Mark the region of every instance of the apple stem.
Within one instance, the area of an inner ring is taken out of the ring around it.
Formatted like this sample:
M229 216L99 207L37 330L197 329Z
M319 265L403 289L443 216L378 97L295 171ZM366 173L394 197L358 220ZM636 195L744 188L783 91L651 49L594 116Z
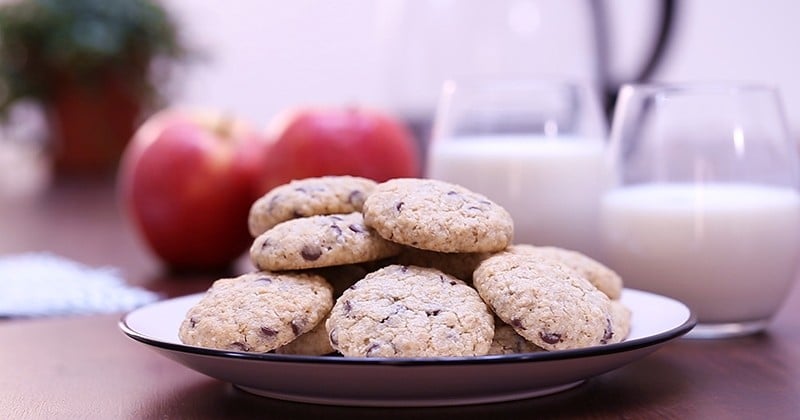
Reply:
M223 114L219 119L214 129L215 133L222 138L228 138L232 135L233 127L235 122L234 118L227 114Z

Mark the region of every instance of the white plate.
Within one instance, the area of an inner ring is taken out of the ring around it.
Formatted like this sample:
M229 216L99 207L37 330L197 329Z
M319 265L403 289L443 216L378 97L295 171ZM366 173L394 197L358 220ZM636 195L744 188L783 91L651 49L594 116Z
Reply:
M187 310L201 298L202 293L158 302L130 312L121 319L120 328L131 338L190 368L214 378L229 382L246 391L259 395L292 401L342 405L375 406L432 406L474 404L514 400L545 395L571 388L594 376L619 368L654 351L660 346L690 331L696 323L695 317L685 305L668 297L626 288L621 299L633 312L632 329L628 339L620 343L581 349L496 356L441 358L347 358L335 356L302 356L227 351L183 345L178 338L177 332Z

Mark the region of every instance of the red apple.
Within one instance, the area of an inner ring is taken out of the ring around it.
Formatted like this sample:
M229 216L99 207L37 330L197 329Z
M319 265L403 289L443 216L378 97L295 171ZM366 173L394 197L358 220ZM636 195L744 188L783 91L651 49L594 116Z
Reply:
M185 270L208 270L225 268L242 255L252 242L247 227L249 208L258 195L254 182L261 170L263 158L267 155L270 143L266 137L241 120L214 112L185 109L169 109L157 113L146 121L135 134L124 154L119 173L119 190L122 203L133 224L151 250L170 268Z
M417 177L420 173L420 156L417 143L407 127L394 116L384 111L363 107L331 107L327 108L309 108L290 111L280 115L273 124L275 142L270 151L260 185L262 193L294 179L328 175L349 175L365 177L381 182L392 178L405 177Z

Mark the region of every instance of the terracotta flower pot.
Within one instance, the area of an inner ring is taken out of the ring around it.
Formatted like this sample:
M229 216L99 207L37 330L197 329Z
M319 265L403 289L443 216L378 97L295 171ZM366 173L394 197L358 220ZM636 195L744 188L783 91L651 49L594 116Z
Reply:
M112 176L115 172L121 155L137 127L142 109L141 95L131 88L131 84L120 77L112 75L95 80L93 84L83 84L73 81L65 81L57 85L53 92L52 99L46 107L51 139L53 172L54 177L87 177L104 178Z

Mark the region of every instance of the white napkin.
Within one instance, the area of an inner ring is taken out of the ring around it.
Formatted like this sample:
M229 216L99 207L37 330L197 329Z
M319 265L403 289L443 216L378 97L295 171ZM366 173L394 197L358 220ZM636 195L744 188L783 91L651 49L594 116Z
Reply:
M115 267L90 267L70 259L48 253L26 253L13 255L0 256L0 317L29 317L124 312L159 299L158 294L139 288L127 285Z

